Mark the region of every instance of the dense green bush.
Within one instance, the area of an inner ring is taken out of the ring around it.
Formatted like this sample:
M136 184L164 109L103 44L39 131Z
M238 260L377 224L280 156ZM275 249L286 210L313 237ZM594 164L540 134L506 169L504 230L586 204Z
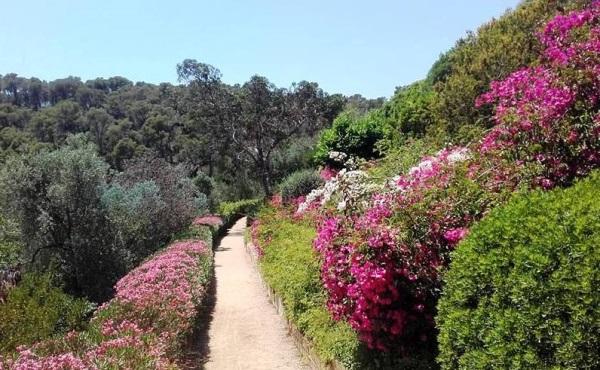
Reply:
M331 128L324 130L318 142L314 158L317 163L326 163L330 162L329 155L331 151L343 152L349 155L367 159L378 158L379 154L376 149L376 143L384 137L384 128L378 115L380 114L379 109L362 116L355 112L351 111L344 112L335 119Z
M160 159L145 157L126 163L124 172L111 174L108 164L99 157L95 147L80 136L67 138L66 145L55 151L39 153L12 159L0 171L0 204L4 215L9 215L17 224L23 240L22 258L35 269L44 270L55 261L60 261L57 267L68 292L100 302L108 298L117 279L167 242L172 234L181 230L190 224L197 211L196 190L183 168L171 165Z
M214 179L203 172L200 171L193 179L193 182L199 192L205 194L206 196L210 196L215 187L215 183Z
M60 288L55 285L51 274L26 274L21 282L9 291L6 302L0 304L0 354L15 350L18 345L28 345L55 335L63 334L71 330L81 330L87 326L87 320L95 305L83 299L76 299L62 292Z
M307 194L312 190L317 188L324 183L323 179L319 176L318 171L307 169L297 171L291 174L283 180L279 187L282 198L287 201Z
M262 204L264 200L260 199L246 199L233 202L222 202L219 206L219 213L224 219L226 225L232 222L237 218L245 215L251 217L255 215Z
M438 360L444 369L596 369L600 367L600 293L600 277L598 273L600 261L600 174L597 172L569 189L543 193L539 192L518 196L505 206L495 210L485 219L473 227L470 234L454 253L451 267L445 277L446 286L438 308L440 354Z
M21 251L21 247L18 229L18 226L13 222L0 214L0 270L15 264L19 261L19 255Z

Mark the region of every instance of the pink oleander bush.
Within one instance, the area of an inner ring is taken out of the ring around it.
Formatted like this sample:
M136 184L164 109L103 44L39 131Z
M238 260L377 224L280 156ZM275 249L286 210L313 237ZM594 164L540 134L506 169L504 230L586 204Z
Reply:
M115 297L100 307L92 318L89 330L82 332L72 332L61 338L44 341L29 348L19 348L16 356L0 359L0 369L105 369L109 368L162 369L177 368L175 360L185 337L191 331L212 272L212 251L203 241L188 240L174 243L129 273L115 284Z
M199 216L194 219L192 223L193 226L212 226L219 227L223 225L223 220L220 216L214 215L205 215L203 216Z
M492 82L490 91L478 98L477 105L494 104L493 127L479 143L468 148L450 148L423 159L421 163L374 193L367 206L345 208L342 213L323 202L321 218L314 246L321 256L321 277L328 296L328 309L335 319L347 321L371 348L398 352L404 356L410 356L416 351L426 348L435 351L435 323L436 305L441 289L441 274L450 263L450 253L468 233L471 226L496 206L504 203L520 188L550 188L570 185L574 179L584 176L600 165L600 116L598 112L600 93L600 60L598 44L600 2L595 2L587 9L556 17L546 25L540 37L545 50L537 66L519 70L502 81ZM320 191L329 195L326 188L337 179L333 177Z

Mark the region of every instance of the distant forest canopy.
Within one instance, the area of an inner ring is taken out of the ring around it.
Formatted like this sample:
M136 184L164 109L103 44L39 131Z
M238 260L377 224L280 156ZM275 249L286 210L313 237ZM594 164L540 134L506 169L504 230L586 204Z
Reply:
M69 134L85 133L112 167L121 171L127 159L139 157L150 151L172 164L186 164L192 177L205 177L213 191L215 201L246 198L272 193L274 185L294 171L327 162L329 151L343 151L352 156L375 158L388 154L419 139L432 149L452 144L466 144L480 139L491 126L493 112L489 106L475 107L475 99L488 90L490 81L504 78L517 69L539 63L541 46L536 38L543 25L554 14L584 7L593 0L525 0L516 8L470 32L439 57L423 80L398 88L391 99L367 99L359 95L326 94L316 83L303 81L286 88L277 87L261 76L253 76L244 84L229 85L222 82L220 71L215 67L189 59L176 66L180 85L135 83L123 77L99 78L84 82L75 76L48 82L35 78L22 78L15 74L0 75L0 163L10 155L60 147Z
M221 73L217 68L189 59L176 66L180 85L167 83L155 84L140 82L135 83L123 77L98 78L83 82L80 78L72 76L47 82L36 78L23 78L14 73L0 75L0 163L10 156L47 149L52 150L62 146L70 134L84 133L97 146L97 150L113 168L121 170L127 160L144 155L150 151L172 164L185 164L192 175L204 174L217 184L223 200L256 196L257 192L270 193L274 183L294 170L309 166L317 133L329 125L345 107L364 112L382 105L384 98L370 100L358 95L347 97L338 94L328 95L316 83L304 81L294 84L289 88L278 88L265 77L255 76L242 85L227 85L221 81Z

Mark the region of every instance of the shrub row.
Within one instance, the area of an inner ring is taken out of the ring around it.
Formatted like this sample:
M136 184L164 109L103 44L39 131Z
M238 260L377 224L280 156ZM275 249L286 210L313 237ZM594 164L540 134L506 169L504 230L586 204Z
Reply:
M342 322L334 322L327 311L325 304L325 293L319 280L319 262L312 249L312 241L315 236L315 226L306 220L294 220L282 210L274 207L265 207L260 212L251 229L253 243L256 248L260 248L260 268L265 281L282 299L287 317L314 345L318 354L325 362L335 360L343 364L349 369L360 369L360 344L357 337L348 325Z
M256 215L259 209L263 202L263 199L245 199L241 200L232 202L222 202L219 206L219 215L224 219L224 224L228 227L240 217L245 216L252 218Z
M0 359L0 368L26 369L31 368L65 368L76 369L107 368L156 369L176 368L176 360L184 340L192 329L198 308L204 297L212 272L212 252L209 246L210 240L192 240L176 241L119 280L115 287L116 295L96 311L87 330L79 332L72 331L60 338L43 341L28 348L20 347L15 354ZM191 230L190 235L210 236L205 230Z

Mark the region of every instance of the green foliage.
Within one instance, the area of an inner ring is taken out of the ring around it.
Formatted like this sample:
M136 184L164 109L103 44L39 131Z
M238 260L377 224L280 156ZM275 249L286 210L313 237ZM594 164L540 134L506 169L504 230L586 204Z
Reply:
M376 181L381 183L401 174L407 173L409 169L417 164L424 156L433 152L435 147L429 144L427 140L421 139L406 139L402 145L395 146L387 150L386 156L377 161L376 165L370 167L368 171L370 176Z
M246 215L251 217L255 215L262 204L264 200L260 199L245 199L241 200L232 202L222 202L219 206L219 213L225 220L225 224L227 224L239 217Z
M210 196L212 192L215 187L215 180L203 172L200 171L193 179L193 182L199 192L205 194L206 196Z
M446 286L438 306L438 317L440 352L438 360L444 369L479 369L500 368L523 369L594 369L600 367L600 357L597 350L600 345L600 279L598 273L600 262L600 173L596 173L568 189L519 195L505 206L492 211L490 215L472 228L471 232L454 253L451 266L445 277Z
M206 245L212 246L215 235L218 231L218 228L210 226L204 225L199 226L193 225L175 234L172 239L173 241L182 240L201 240L206 242Z
M109 184L109 168L83 136L68 137L66 146L52 152L45 152L11 160L0 172L0 201L6 214L11 216L19 226L23 241L23 258L34 268L44 270L54 261L60 261L57 267L64 278L66 290L99 302L111 295L113 282L167 242L172 234L188 226L197 212L196 191L183 168L173 166L161 160L145 157L128 163L124 172L113 175Z
M87 319L94 308L93 304L83 299L76 299L62 292L60 288L55 285L50 274L26 274L21 282L15 287L10 289L6 301L0 305L0 353L6 353L15 350L18 345L29 345L41 340L66 333L71 330L83 330L87 325Z
M346 323L333 321L326 308L326 300L319 276L319 263L312 249L312 241L316 233L314 228L311 224L281 218L273 208L265 208L260 212L261 232L259 237L262 244L269 238L269 245L265 249L260 264L264 279L282 299L287 316L297 327L315 346L316 351L324 361L337 360L349 369L361 369L361 348L357 336Z
M279 188L282 198L287 201L303 195L307 195L310 191L317 188L324 183L317 171L308 169L306 170L299 170L287 176L279 186Z
M273 158L273 170L274 176L273 181L280 182L286 177L298 170L310 168L312 167L312 158L313 158L318 137L314 137L308 137L300 138L291 142L287 145L274 153Z
M101 190L105 186L108 165L97 156L94 148L85 144L81 137L72 137L64 148L53 152L46 152L12 160L2 169L0 177L0 204L4 205L6 214L17 220L24 244L23 254L26 261L44 269L55 259L62 261L58 267L69 283L66 288L78 291L96 299L110 294L112 284L118 274L125 271L119 251L112 248L111 243L107 241L106 236L110 235L109 224L104 216L100 201Z
M378 158L379 154L376 149L376 143L384 137L384 128L379 117L380 111L376 110L363 116L359 115L355 112L351 111L347 111L340 114L334 121L332 127L323 131L319 140L314 158L317 163L329 163L329 152L334 151L343 152L349 155L367 159Z
M0 270L14 265L18 263L20 259L20 254L22 246L20 242L20 237L18 227L18 225L0 214Z
M381 110L381 123L384 127L385 133L385 139L378 143L382 149L392 148L401 144L403 139L407 137L423 137L429 128L434 122L434 118L431 107L435 99L435 94L430 84L426 81L419 81L405 87L398 89L393 97Z

